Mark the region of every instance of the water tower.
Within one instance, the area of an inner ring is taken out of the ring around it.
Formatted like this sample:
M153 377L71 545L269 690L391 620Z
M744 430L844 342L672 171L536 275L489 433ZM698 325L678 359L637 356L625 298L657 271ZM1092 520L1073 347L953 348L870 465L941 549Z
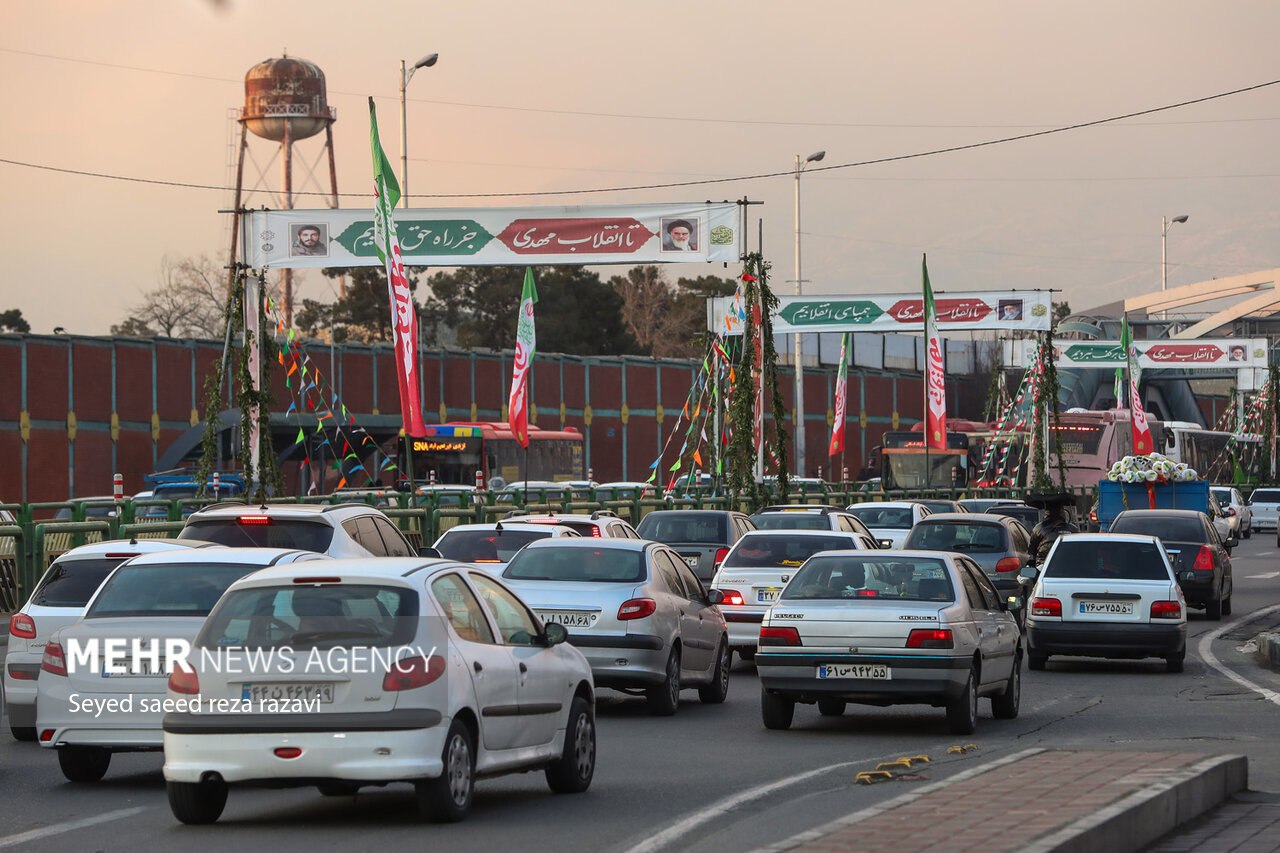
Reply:
M294 205L294 144L324 133L324 145L311 162L298 158L302 166L300 191L307 185L327 194L326 201L331 208L339 207L332 129L337 114L328 104L324 72L313 62L286 56L264 60L250 69L245 75L245 102L236 119L240 126L239 141L235 156L235 196L233 209L239 212L244 206L246 197L259 190L274 195L273 204L281 209L292 209ZM259 166L249 146L249 133L275 144L270 160ZM293 298L291 269L282 270L281 289L286 322L292 323ZM276 155L280 158L280 187L268 187L267 174ZM233 265L237 262L237 246L240 224L238 212L232 227L230 260ZM247 159L257 171L257 180L247 185L244 179ZM328 188L315 173L327 157Z

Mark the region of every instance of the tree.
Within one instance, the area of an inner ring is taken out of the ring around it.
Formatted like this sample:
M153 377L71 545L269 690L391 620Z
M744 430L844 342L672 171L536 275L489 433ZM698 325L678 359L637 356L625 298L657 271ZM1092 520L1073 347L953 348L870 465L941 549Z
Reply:
M1054 303L1053 312L1053 316L1051 325L1055 327L1072 314L1069 303L1065 301Z
M111 326L111 334L118 336L148 338L157 336L156 331L143 320L137 317L130 317L122 323Z
M161 259L160 283L155 289L145 292L143 301L130 310L130 316L122 323L111 326L111 333L117 335L180 338L221 338L225 331L226 278L223 268L204 255L176 261L166 255Z
M0 332L6 332L29 333L31 329L29 322L25 320L20 309L14 309L0 311Z
M621 296L623 301L622 316L627 328L643 350L656 357L696 357L702 355L702 341L706 328L706 300L711 297L732 294L737 286L733 281L714 276L679 279L673 289L658 266L633 267L625 276L614 276L609 283Z
M324 269L323 276L333 279L346 277L345 295L333 303L323 303L316 300L304 299L301 307L295 315L295 322L305 334L315 337L332 337L333 342L356 341L368 343L392 341L391 313L385 268L381 266ZM415 273L407 271L411 292L417 289L418 279Z

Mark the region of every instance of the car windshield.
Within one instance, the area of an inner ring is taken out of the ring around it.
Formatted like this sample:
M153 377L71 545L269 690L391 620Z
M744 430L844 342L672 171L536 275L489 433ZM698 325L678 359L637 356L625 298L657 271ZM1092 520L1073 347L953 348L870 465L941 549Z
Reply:
M236 580L263 567L259 565L180 563L120 567L106 582L84 618L159 617L203 617L207 615L227 588Z
M848 511L862 521L870 529L904 529L911 528L913 523L913 510L909 507L885 507L873 504L851 506Z
M830 520L824 515L816 513L802 512L783 512L760 513L750 517L757 529L764 530L791 529L818 530L831 530Z
M851 547L850 538L845 536L807 536L763 535L747 533L724 560L723 568L777 567L793 567L802 565L810 556L822 551L846 549Z
M1203 522L1197 517L1121 513L1112 524L1110 532L1155 536L1167 542L1208 543L1209 539Z
M1063 578L1093 580L1139 580L1168 581L1172 578L1156 543L1147 541L1091 540L1078 541L1059 540L1043 572L1044 578Z
M1252 503L1280 503L1280 490L1274 489L1258 489L1253 492L1250 499Z
M32 605L52 607L84 607L108 575L128 557L101 558L79 559L59 561L52 565L31 598Z
M1213 495L1222 505L1228 505L1232 503L1232 495L1230 490L1222 489L1223 490L1215 489L1211 491Z
M784 600L817 599L856 599L860 601L921 601L954 602L954 589L942 559L844 556L818 556L807 562L786 587L780 597Z
M263 547L302 550L324 554L332 542L333 529L324 523L293 519L271 518L259 515L190 521L178 535L178 539L190 539L206 541L229 547Z
M435 546L443 557L461 562L480 563L506 563L522 548L530 542L550 537L553 531L497 529L480 530L452 530L447 532Z
M513 580L583 582L639 583L647 579L644 552L633 549L543 547L526 549L512 559L502 577Z
M938 551L954 551L968 553L999 553L1008 550L1007 534L1002 524L961 521L953 522L937 522L926 519L911 531L904 543L904 549L914 549Z
M725 516L717 514L669 512L654 512L645 516L641 520L637 530L641 538L670 544L674 543L689 544L722 544L728 541L725 526Z
M286 647L294 649L348 647L383 647L407 645L417 632L418 594L405 588L376 585L331 585L296 587L298 586L240 589L229 594L210 616L194 644L199 648L271 648Z

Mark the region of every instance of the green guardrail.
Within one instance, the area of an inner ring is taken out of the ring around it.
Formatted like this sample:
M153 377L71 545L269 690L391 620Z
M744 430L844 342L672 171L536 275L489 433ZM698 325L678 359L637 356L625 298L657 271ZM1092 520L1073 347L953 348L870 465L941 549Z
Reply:
M28 580L32 585L36 579L35 575L44 571L52 560L69 550L89 543L115 538L115 526L105 521L40 522L34 525L30 550L31 558L29 566L32 575Z
M25 600L33 585L28 567L25 536L23 527L16 525L0 525L0 612L17 610Z

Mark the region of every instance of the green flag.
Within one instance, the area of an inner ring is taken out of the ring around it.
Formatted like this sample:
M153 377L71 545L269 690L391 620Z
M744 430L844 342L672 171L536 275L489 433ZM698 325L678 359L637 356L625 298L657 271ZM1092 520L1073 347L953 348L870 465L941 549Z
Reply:
M1123 407L1123 396L1124 374L1123 368L1118 367L1115 369L1114 384L1115 407L1119 408ZM1127 319L1127 314L1122 315L1122 324L1120 342L1122 350L1127 354L1131 339Z

